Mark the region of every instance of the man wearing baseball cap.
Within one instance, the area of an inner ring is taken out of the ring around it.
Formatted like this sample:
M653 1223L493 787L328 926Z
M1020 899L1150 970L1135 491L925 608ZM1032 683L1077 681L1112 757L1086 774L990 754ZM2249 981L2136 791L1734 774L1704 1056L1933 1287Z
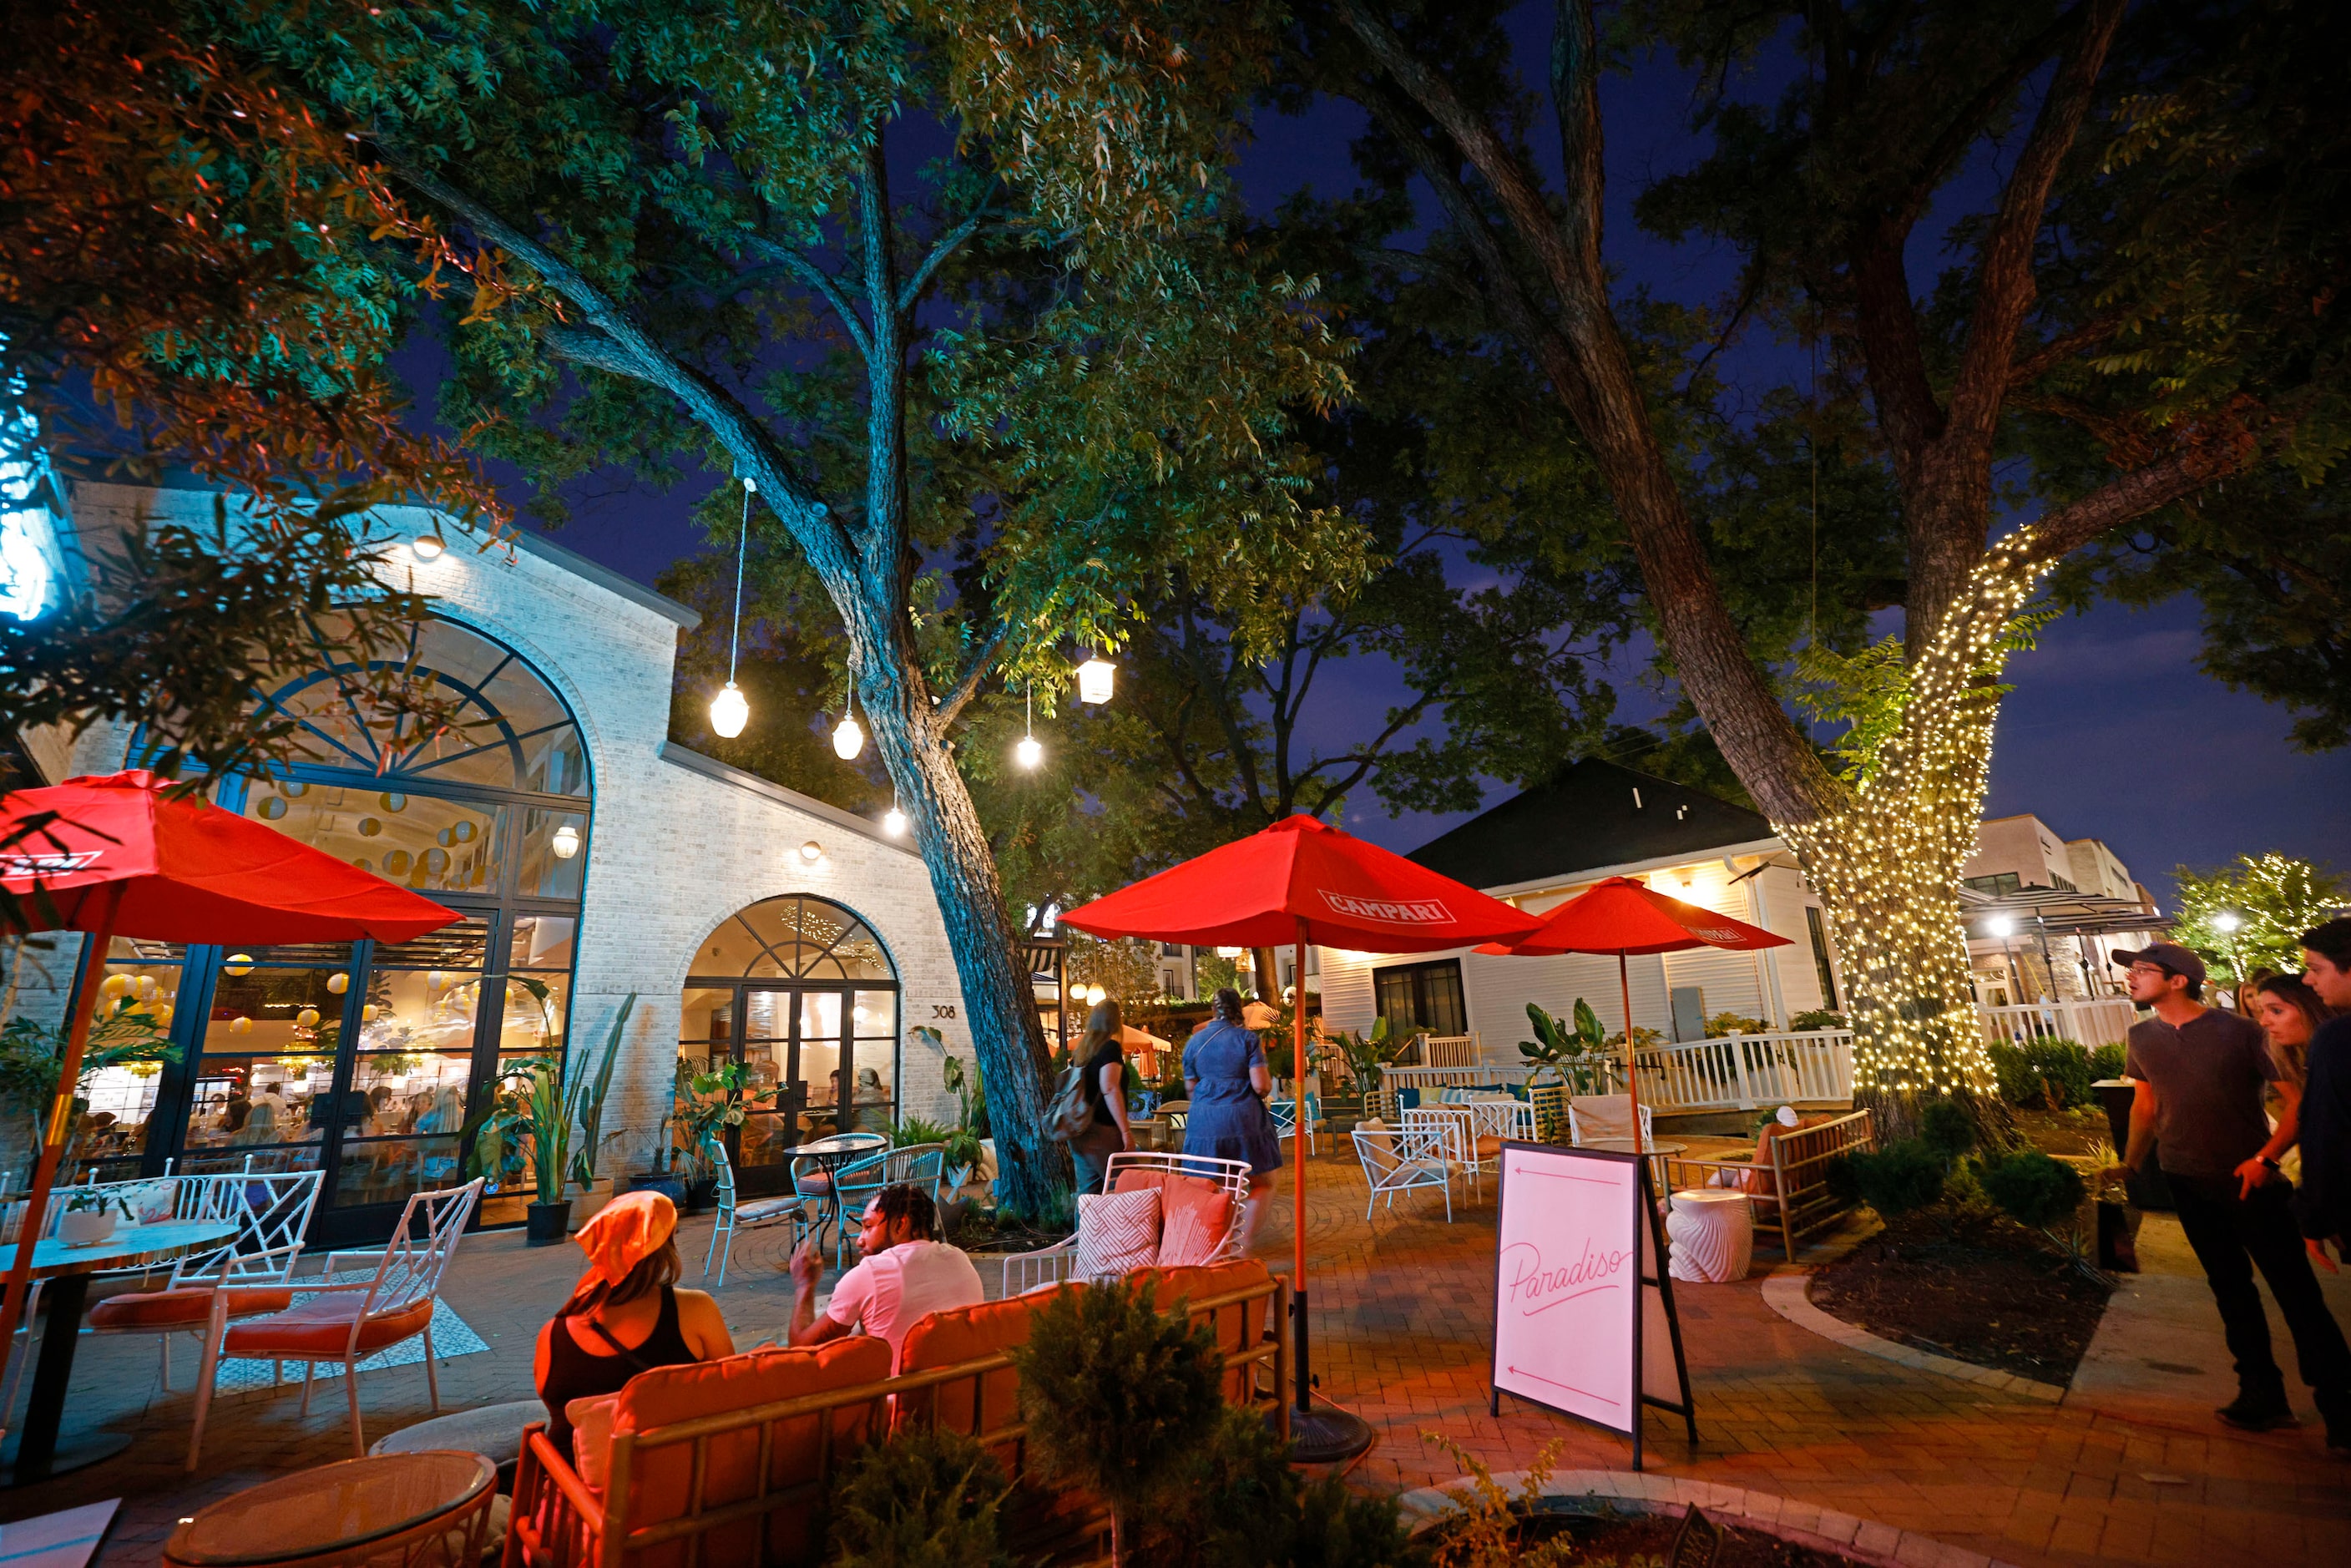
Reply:
M2141 951L2116 953L2110 961L2128 967L2128 995L2155 1015L2131 1026L2124 1073L2136 1083L2128 1142L2120 1170L2134 1175L2154 1152L2174 1196L2176 1213L2215 1298L2239 1381L2238 1398L2215 1412L2225 1424L2263 1431L2296 1424L2273 1356L2266 1316L2252 1274L2256 1266L2268 1281L2294 1340L2299 1366L2334 1438L2351 1426L2351 1349L2325 1305L2306 1255L2275 1155L2291 1139L2296 1099L2289 1085L2279 1084L2286 1111L2276 1149L2264 1109L2264 1090L2280 1078L2261 1030L2243 1017L2206 1008L2200 1000L2206 970L2197 955L2173 943L2157 943Z

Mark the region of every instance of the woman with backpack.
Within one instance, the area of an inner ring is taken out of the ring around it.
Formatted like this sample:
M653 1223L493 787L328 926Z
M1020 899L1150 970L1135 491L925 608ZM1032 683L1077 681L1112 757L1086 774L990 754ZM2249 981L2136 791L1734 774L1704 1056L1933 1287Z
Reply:
M1272 1082L1258 1035L1242 1026L1242 999L1233 988L1224 988L1215 993L1213 1019L1191 1035L1183 1051L1186 1085L1190 1097L1185 1148L1186 1155L1247 1161L1251 1167L1240 1239L1241 1251L1246 1256L1284 1162L1277 1132L1264 1103Z
M1102 1191L1109 1155L1133 1146L1125 1103L1125 1061L1123 1050L1123 1012L1116 999L1107 999L1094 1006L1072 1056L1086 1112L1084 1129L1068 1140L1075 1166L1076 1190L1081 1195Z

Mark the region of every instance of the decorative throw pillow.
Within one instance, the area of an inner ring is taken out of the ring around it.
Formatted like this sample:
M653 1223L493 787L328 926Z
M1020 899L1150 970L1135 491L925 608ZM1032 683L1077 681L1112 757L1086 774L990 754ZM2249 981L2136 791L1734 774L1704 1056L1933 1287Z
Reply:
M1232 1218L1232 1200L1229 1195L1213 1183L1194 1178L1176 1178L1163 1187L1163 1221L1155 1263L1162 1267L1204 1264L1216 1260L1224 1244Z
M1161 1192L1156 1187L1078 1197L1078 1228L1073 1275L1089 1280L1117 1276L1154 1265L1158 1260L1161 1226Z
M621 1398L619 1394L577 1397L565 1405L565 1417L574 1428L573 1457L575 1471L587 1486L600 1493L607 1488L610 1450Z

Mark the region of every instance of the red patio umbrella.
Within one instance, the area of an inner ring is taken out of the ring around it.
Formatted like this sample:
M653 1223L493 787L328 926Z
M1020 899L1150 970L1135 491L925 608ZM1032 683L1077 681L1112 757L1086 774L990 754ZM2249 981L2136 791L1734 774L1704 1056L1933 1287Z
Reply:
M1619 958L1625 1026L1628 1092L1635 1146L1639 1147L1639 1110L1634 1031L1629 998L1628 957L1708 946L1735 950L1761 950L1790 944L1790 939L1690 903L1657 893L1633 878L1611 877L1551 912L1533 934L1512 942L1483 945L1477 951L1520 956L1555 956L1567 953L1615 954Z
M1308 1117L1303 1089L1305 1068L1303 985L1307 945L1381 953L1426 952L1529 934L1540 925L1539 918L1305 815L1293 815L1250 837L1229 843L1061 916L1062 922L1102 938L1124 936L1198 946L1271 946L1294 942L1300 997L1292 1014L1296 1081L1293 1292L1296 1407L1292 1422L1294 1451L1308 1461L1351 1457L1372 1440L1369 1427L1346 1414L1311 1408L1305 1285L1305 1193Z
M70 930L89 934L89 957L70 1003L67 1045L0 1315L0 1355L14 1342L49 1195L66 1141L91 1016L112 939L119 935L162 941L247 945L360 939L405 941L454 922L456 913L272 829L192 798L170 798L170 782L143 770L131 770L0 796L0 884L16 901L5 912L23 931Z

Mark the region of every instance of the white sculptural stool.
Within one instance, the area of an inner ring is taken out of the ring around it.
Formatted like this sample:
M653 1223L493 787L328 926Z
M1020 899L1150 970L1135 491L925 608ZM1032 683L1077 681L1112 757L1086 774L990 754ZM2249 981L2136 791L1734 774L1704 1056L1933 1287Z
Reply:
M1688 1282L1728 1282L1744 1280L1750 1270L1753 1241L1753 1219L1748 1193L1726 1189L1681 1190L1673 1194L1664 1226L1670 1242L1670 1277Z

